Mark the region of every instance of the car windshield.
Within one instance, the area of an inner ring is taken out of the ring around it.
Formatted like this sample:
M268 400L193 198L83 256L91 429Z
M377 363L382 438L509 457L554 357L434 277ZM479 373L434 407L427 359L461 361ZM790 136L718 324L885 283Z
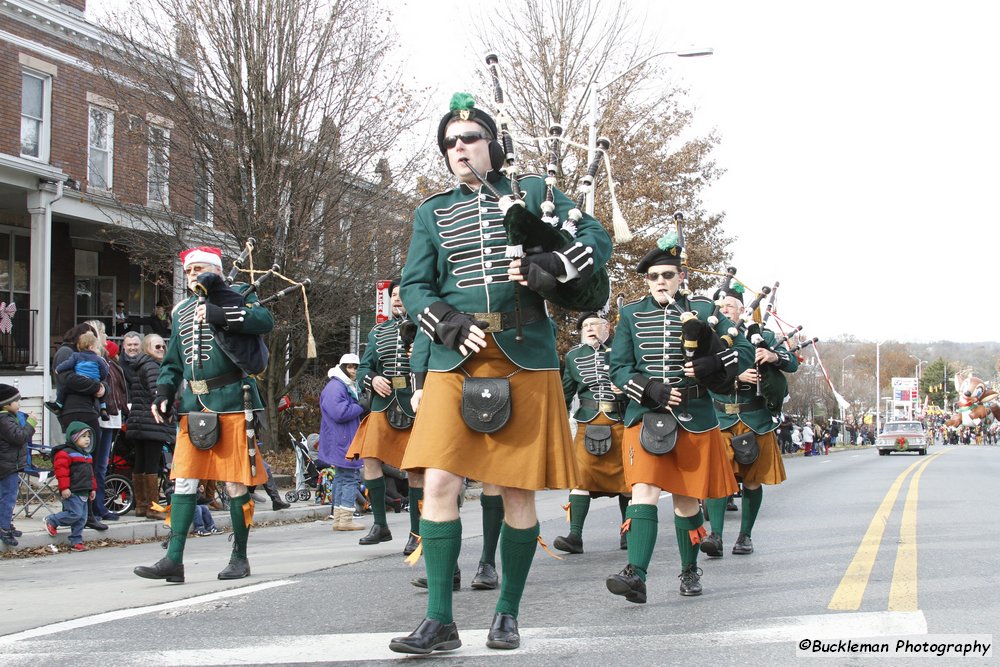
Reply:
M916 422L896 422L886 424L885 431L887 433L916 432L922 431L920 424Z

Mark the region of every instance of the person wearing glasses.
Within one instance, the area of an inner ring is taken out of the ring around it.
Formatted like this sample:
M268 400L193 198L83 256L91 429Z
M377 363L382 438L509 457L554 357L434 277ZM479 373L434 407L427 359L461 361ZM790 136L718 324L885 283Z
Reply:
M537 291L545 281L559 281L574 289L608 261L612 241L599 221L586 214L577 222L575 241L558 251L528 254L518 259L510 257L501 199L482 185L474 172L479 171L501 196L512 194L511 183L499 171L504 159L494 119L477 106L470 94L458 93L438 125L437 142L447 167L458 179L456 187L428 198L416 209L411 240L401 280L401 301L431 342L426 375L417 377L415 389L423 391L401 467L424 473L424 497L420 534L427 575L428 601L425 617L411 634L390 640L391 651L422 654L458 648L462 644L452 614L453 577L461 545L462 529L457 501L466 477L499 487L505 516L498 540L501 564L500 591L486 643L489 648L514 649L520 645L518 626L519 605L539 538L534 491L544 488L567 489L576 485L575 465L562 390L553 324ZM520 177L519 189L527 210L541 217L547 187L541 176ZM562 192L554 191L554 214L564 221L575 206Z
M233 530L233 548L228 565L217 574L220 580L244 578L251 574L246 550L254 508L248 487L267 483L267 471L251 426L246 423L245 406L253 413L264 409L252 373L260 372L268 353L262 337L275 327L271 312L258 304L257 294L242 297L243 284L225 284L220 249L200 246L180 252L185 279L192 295L175 306L171 316L171 336L161 365L150 413L156 423L167 425L173 421L175 397L179 398L176 445L170 474L176 486L171 501L171 533L166 556L153 565L134 568L136 576L173 582L184 582L183 551L194 517L200 479L226 482Z
M142 340L139 353L129 360L130 372L126 374L129 384L128 393L132 406L125 423L126 429L125 433L126 441L133 445L135 455L132 476L135 499L135 516L161 521L166 518L163 513L152 508L152 503L159 503L161 459L163 445L174 442L175 430L171 425L157 423L150 412L166 346L163 338L156 334L148 334Z
M722 316L714 327L708 323L715 306L708 298L685 296L678 291L685 276L682 266L685 257L676 232L670 231L638 263L636 271L644 277L650 295L622 307L611 354L611 379L630 398L624 420L623 458L625 478L632 491L632 502L626 512L628 563L620 573L607 577L607 590L634 603L646 603L646 580L659 524L657 502L663 490L672 493L673 523L681 559L680 595L693 596L702 594L701 572L697 567L698 546L705 533L699 499L725 497L738 490L708 389L725 391L753 360L753 348L742 334L730 332L734 323ZM685 346L693 340L698 347Z
M130 320L131 317L127 311L126 304L122 299L116 300L113 322L112 326L113 336L122 337L127 333L132 330L132 324Z

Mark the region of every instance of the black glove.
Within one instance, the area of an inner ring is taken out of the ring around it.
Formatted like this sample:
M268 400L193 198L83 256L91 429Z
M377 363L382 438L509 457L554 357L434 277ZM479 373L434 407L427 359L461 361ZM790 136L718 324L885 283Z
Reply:
M663 382L659 380L650 380L646 386L645 393L648 398L659 406L668 406L671 395L671 389Z
M565 265L560 257L555 252L541 252L543 253L528 254L521 258L521 274L527 281L528 288L536 292L552 291L559 285L558 278L566 275Z
M459 311L452 310L443 316L440 322L435 325L435 335L442 344L456 351L460 351L459 349L471 335L471 327L475 325L481 328L488 326L486 322L477 321L467 314Z
M692 360L692 365L696 378L700 384L717 393L726 393L732 391L732 383L736 380L738 363L738 352L734 349L729 349L708 355Z
M209 323L218 327L226 327L227 322L225 311L221 307L211 303L206 303L206 321Z
M156 385L152 400L153 409L157 411L166 422L172 422L174 418L174 411L175 389L170 385ZM165 401L165 408L160 407Z

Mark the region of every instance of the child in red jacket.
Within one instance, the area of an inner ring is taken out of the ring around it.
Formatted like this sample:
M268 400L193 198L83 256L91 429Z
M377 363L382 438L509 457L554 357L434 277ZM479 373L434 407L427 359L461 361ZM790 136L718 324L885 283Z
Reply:
M58 525L71 526L69 541L71 551L86 551L87 547L83 543L82 532L88 518L88 502L95 498L96 480L94 476L92 454L96 440L91 430L84 422L72 421L66 429L66 444L53 449L53 467L61 494L63 511L45 518L46 529L51 536L56 536Z

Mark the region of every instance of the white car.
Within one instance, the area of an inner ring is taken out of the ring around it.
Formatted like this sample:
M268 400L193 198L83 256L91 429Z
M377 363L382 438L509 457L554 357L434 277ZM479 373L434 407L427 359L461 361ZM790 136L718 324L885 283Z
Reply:
M893 452L917 452L921 455L926 455L930 441L921 423L916 421L892 421L885 424L884 431L876 438L876 447L880 456L888 455Z

